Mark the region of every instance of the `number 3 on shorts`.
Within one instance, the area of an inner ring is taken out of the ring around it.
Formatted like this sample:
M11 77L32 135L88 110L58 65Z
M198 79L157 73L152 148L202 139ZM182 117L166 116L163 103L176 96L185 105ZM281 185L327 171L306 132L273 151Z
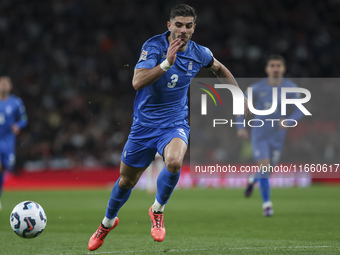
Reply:
M173 74L170 78L171 78L171 82L168 82L167 86L170 88L174 88L175 87L178 80L178 76L177 74Z

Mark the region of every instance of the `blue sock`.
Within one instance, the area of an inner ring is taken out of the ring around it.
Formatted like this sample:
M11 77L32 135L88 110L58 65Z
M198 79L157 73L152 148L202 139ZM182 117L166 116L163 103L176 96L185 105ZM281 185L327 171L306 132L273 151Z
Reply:
M177 173L174 173L176 174L170 172L164 167L160 173L157 180L157 191L156 198L158 202L162 205L165 205L170 197L175 187L176 186L180 176L181 170Z
M4 178L4 172L0 172L0 198L1 198L3 186Z
M260 191L263 202L263 203L271 201L270 200L270 185L269 178L260 178L258 179L259 183Z
M120 179L120 177L116 182L112 190L110 198L108 204L105 216L110 219L112 219L117 216L119 210L124 204L128 199L131 193L132 189L133 188L127 189L121 189L118 184Z

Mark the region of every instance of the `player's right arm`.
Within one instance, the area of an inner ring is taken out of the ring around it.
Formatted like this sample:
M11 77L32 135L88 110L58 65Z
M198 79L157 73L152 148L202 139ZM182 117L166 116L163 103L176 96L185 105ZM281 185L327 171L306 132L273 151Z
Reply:
M208 68L208 69L214 73L217 78L226 78L231 80L231 84L239 88L239 86L231 72L227 69L224 65L214 58L213 61L213 65ZM244 113L243 118L245 119L246 117L249 113L247 98L245 96L244 98Z
M134 75L132 81L133 88L136 90L139 90L145 87L150 85L159 79L167 70L169 68L173 65L176 59L176 54L182 44L182 43L181 39L177 38L179 39L174 40L171 42L167 51L167 59L164 61L167 61L166 66L162 63L150 69L144 68L138 68L134 70Z

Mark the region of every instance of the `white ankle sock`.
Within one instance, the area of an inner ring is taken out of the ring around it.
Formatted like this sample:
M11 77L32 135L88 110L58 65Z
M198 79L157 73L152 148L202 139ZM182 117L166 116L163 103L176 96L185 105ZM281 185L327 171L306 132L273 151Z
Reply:
M113 225L115 221L116 217L112 219L110 219L105 216L102 222L102 225L106 228L111 228Z
M164 210L165 205L161 205L157 200L156 198L152 207L152 211L155 212L163 212Z
M272 207L273 205L271 201L270 201L263 203L263 207L262 205L263 209L266 209L268 207Z

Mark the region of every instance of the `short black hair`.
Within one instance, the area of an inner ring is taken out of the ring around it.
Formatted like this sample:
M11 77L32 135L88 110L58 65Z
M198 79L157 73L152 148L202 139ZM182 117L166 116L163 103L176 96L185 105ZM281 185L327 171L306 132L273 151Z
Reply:
M7 80L10 84L12 87L12 81L10 77L5 75L4 76L0 76L0 80Z
M266 65L267 66L271 60L279 60L284 64L282 65L286 66L286 62L284 58L282 58L284 57L278 54L273 54L271 55L267 58Z
M170 12L170 20L173 19L178 16L189 17L193 17L195 23L197 16L196 12L194 8L186 4L179 4L172 7L172 8Z

